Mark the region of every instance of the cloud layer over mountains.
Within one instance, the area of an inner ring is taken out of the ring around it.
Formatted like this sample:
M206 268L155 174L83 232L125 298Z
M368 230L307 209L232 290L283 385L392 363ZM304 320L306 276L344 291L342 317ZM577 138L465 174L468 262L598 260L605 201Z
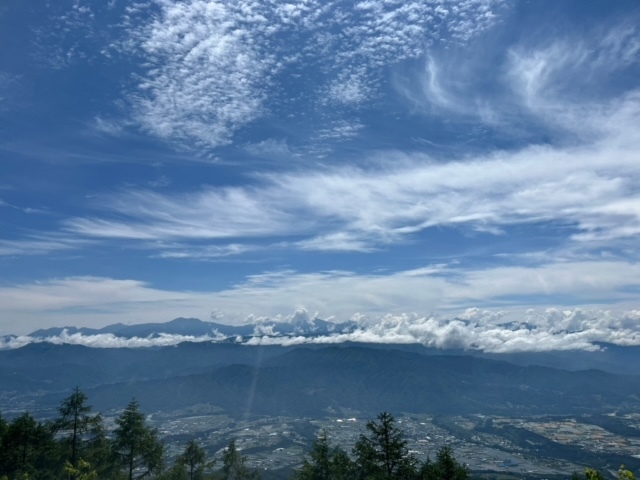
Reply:
M113 333L87 333L68 327L52 335L35 334L0 338L0 349L18 348L33 343L71 344L99 348L132 348L176 345L183 342L234 342L249 346L264 345L291 346L305 344L330 344L347 342L389 344L417 344L440 349L459 349L498 353L580 350L597 351L605 343L623 346L640 346L640 311L636 310L615 313L610 311L573 309L565 310L548 309L543 311L532 309L519 314L470 308L454 317L420 316L416 314L388 315L376 318L355 315L350 321L338 324L320 319L301 310L286 318L251 318L253 323L239 327L227 326L216 323L198 322L198 328L209 327L207 334L165 333L162 323L148 326L154 333L143 336ZM237 333L244 328L244 333Z

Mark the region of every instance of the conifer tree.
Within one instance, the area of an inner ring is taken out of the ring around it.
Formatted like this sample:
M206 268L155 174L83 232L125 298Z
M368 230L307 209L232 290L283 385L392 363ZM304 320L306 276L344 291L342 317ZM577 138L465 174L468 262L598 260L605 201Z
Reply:
M469 474L468 468L457 461L453 454L453 449L448 446L444 446L437 453L435 463L428 459L422 466L420 473L420 478L426 480L466 480Z
M205 449L201 448L195 440L188 441L188 443L183 454L179 457L178 461L188 469L190 480L201 478L205 467L206 455Z
M138 403L134 398L128 405L120 417L116 419L117 427L114 432L114 452L121 468L126 471L127 478L131 480L144 477L152 473L156 473L162 470L164 449L163 445L158 438L157 430L146 425L144 414L140 412Z
M3 417L1 413L0 416L0 444L1 446L2 439L6 433L8 429L8 423Z
M0 472L1 472L3 468L2 459L2 453L3 443L3 439L6 434L8 430L9 426L8 422L3 418L1 414L0 415ZM0 480L2 480L2 477L0 477Z
M101 415L97 414L95 418L95 422L84 445L83 456L80 460L85 460L96 470L100 479L107 478L115 478L119 468L118 462L113 453L112 442L108 437Z
M60 432L68 434L61 443L69 449L68 458L67 458L72 468L67 470L71 472L78 470L79 461L84 444L88 441L87 436L91 430L95 430L101 427L101 417L98 415L90 415L91 407L86 404L88 398L77 386L71 395L63 400L58 410L60 416L54 423L54 428L59 434ZM75 474L71 473L69 477L73 480L77 478Z
M82 459L80 459L77 466L74 467L68 460L65 465L64 471L71 477L78 480L99 480L98 472L92 467L90 463Z
M353 466L351 461L345 451L338 447L331 447L326 431L324 429L314 442L311 450L308 455L309 458L304 459L302 467L294 473L293 480L348 480L352 478L353 472Z
M415 478L417 474L416 467L417 460L408 453L407 442L404 438L404 432L395 426L395 419L391 414L384 412L378 415L377 420L368 422L366 426L370 436L361 435L354 448L354 452L357 474L357 478L368 479L401 479L405 480Z
M49 425L36 420L26 411L22 416L17 417L9 424L5 433L2 438L2 443L0 447L0 475L6 475L10 478L18 478L26 476L33 479L56 478L59 474L59 466L54 455L54 448L53 431Z
M223 466L221 470L221 476L222 480L253 480L259 478L259 474L245 465L247 458L240 454L236 447L235 440L232 440L227 447L223 455Z

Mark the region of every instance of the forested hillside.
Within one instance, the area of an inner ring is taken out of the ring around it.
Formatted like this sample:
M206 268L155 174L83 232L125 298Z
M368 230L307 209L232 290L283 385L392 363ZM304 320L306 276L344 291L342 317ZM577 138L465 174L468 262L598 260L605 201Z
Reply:
M267 415L283 415L314 416L328 408L352 408L372 414L385 410L408 412L510 414L514 411L531 414L567 414L600 413L624 407L635 411L640 405L640 377L636 375L619 375L596 370L573 371L539 366L523 366L497 360L476 358L466 355L433 355L388 348L374 348L355 345L289 348L279 347L254 347L230 344L184 344L156 349L100 349L69 345L33 344L19 349L0 352L0 409L11 407L1 395L16 394L32 399L41 408L54 409L66 390L82 384L98 410L120 409L133 395L151 411L177 409L211 401L211 392L215 392L216 404L232 414L244 413L249 407L252 412Z

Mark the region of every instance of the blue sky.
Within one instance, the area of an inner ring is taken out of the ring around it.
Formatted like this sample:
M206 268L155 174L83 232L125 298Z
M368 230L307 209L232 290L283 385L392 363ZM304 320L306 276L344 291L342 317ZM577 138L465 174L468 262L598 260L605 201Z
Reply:
M558 312L588 312L589 321L636 318L640 280L638 237L640 230L640 7L636 1L394 1L181 1L60 1L52 2L4 2L0 10L0 333L25 333L44 326L150 322L188 316L238 323L261 317L286 318L300 308L324 318L387 318L411 314L456 316L481 311L485 318L527 318L533 314L554 319Z

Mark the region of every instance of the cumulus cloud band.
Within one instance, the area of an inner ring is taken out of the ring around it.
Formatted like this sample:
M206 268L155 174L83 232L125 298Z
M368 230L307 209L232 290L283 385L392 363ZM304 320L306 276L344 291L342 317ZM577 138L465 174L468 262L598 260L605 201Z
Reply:
M69 334L65 329L61 334L47 337L17 336L0 339L0 350L18 348L33 343L41 343L81 345L97 348L134 348L168 346L186 342L232 342L247 346L269 345L292 346L308 344L337 344L347 342L370 344L421 344L427 347L442 349L460 349L493 353L534 352L579 350L592 351L600 350L603 343L624 346L640 346L640 309L615 313L610 311L573 309L568 310L548 309L542 311L533 309L523 312L494 311L470 308L455 317L421 316L414 314L389 315L373 318L355 314L347 331L314 333L304 327L312 325L316 318L309 318L305 311L300 311L282 320L296 323L296 328L290 333L278 333L274 324L263 318L256 323L253 334L248 336L226 335L213 329L210 334L196 336L159 333L144 337L122 337L107 333L88 335L77 333Z

